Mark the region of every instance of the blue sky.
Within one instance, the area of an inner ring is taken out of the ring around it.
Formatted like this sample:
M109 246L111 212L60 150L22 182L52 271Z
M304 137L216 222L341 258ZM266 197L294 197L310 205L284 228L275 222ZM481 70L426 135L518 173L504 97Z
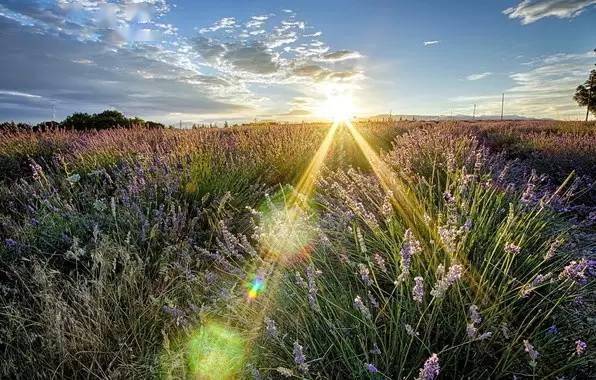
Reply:
M506 113L533 117L578 118L584 112L571 99L575 87L584 81L596 58L592 51L596 46L596 0L428 1L301 1L79 0L0 0L0 98L0 119L34 121L61 118L75 111L95 112L113 107L127 114L172 123L182 120L187 123L217 120L282 119L304 119L324 117L329 94L350 94L356 115L364 116L387 112L426 115L470 114L475 103L479 114L499 114L501 92L506 92Z

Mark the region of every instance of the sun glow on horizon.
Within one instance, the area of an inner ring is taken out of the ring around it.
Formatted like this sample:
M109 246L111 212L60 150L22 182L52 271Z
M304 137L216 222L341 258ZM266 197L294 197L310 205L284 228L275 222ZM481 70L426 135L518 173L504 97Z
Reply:
M351 119L354 115L354 111L353 98L351 88L345 86L331 85L324 88L326 99L321 105L317 113L321 116L329 119L336 123L342 122Z

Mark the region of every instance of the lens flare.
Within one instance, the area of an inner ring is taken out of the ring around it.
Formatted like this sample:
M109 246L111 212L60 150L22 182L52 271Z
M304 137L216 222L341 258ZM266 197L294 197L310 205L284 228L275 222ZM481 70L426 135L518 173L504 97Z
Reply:
M248 290L248 298L249 300L253 300L257 298L265 289L265 279L263 274L257 274L253 280L249 283Z
M188 369L192 378L204 380L227 379L237 379L241 375L246 357L246 348L245 341L239 333L230 327L216 322L206 322L191 339L188 343L186 351Z

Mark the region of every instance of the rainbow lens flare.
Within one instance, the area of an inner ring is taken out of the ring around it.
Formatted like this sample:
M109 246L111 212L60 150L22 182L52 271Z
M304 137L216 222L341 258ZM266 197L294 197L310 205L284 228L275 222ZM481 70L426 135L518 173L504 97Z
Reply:
M265 287L265 282L264 275L256 275L254 279L250 282L248 292L248 298L249 300L253 300L255 299L264 291Z

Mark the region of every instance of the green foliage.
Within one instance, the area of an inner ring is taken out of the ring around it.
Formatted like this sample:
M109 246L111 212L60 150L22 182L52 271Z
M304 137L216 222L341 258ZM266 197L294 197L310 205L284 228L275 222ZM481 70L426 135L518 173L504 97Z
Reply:
M84 113L75 113L67 117L61 124L66 128L78 130L89 130L94 129L98 130L119 127L130 127L133 123L144 122L140 119L127 119L121 112L114 110L107 110L100 113L91 115Z
M574 99L578 104L580 106L586 107L589 103L590 108L589 111L596 116L596 70L591 70L588 80L583 84L577 87L574 95Z

